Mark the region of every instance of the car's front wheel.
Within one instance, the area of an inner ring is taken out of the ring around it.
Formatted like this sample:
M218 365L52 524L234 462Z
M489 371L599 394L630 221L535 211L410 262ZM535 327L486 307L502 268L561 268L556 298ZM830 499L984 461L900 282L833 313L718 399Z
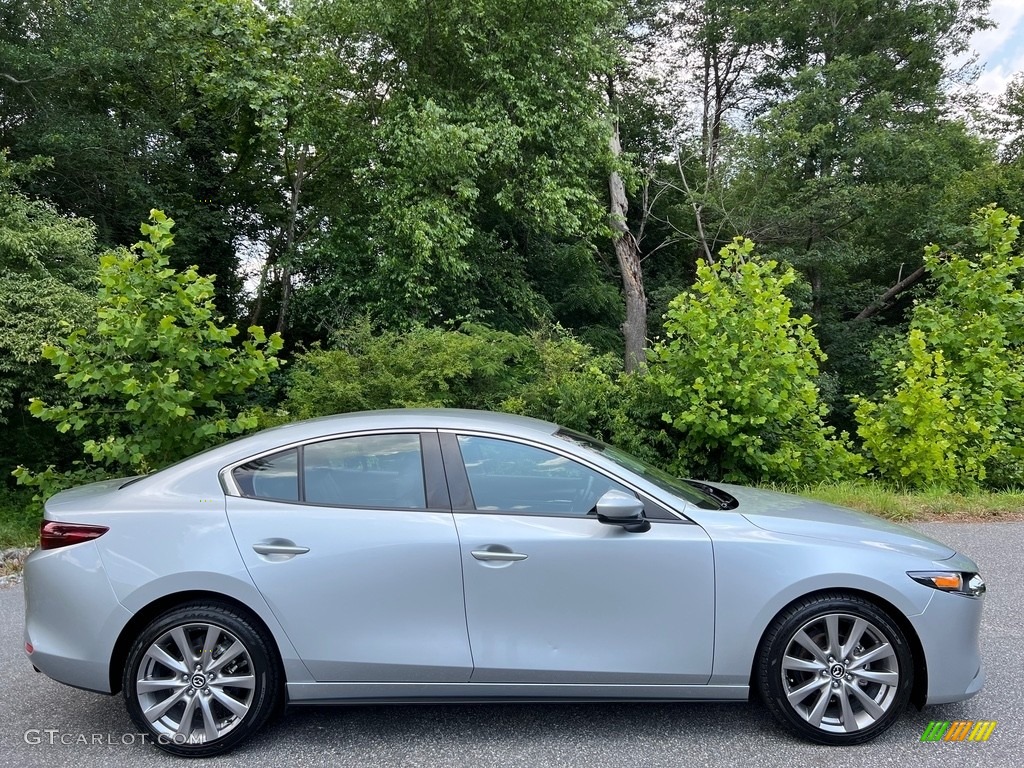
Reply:
M203 602L179 606L154 619L137 638L129 653L123 674L123 691L129 715L151 742L168 752L182 756L205 757L228 752L262 726L276 706L279 697L280 677L269 638L249 617L229 606Z
M911 652L906 637L897 624L876 605L855 595L822 594L797 602L778 615L766 634L757 663L758 686L765 704L776 718L800 736L815 742L833 745L847 745L865 742L878 736L894 723L906 706L912 690L914 672Z

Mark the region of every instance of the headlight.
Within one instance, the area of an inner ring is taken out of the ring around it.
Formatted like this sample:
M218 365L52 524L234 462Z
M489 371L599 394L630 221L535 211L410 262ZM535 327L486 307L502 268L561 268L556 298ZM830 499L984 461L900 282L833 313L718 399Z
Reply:
M925 572L908 572L908 576L919 583L946 592L952 592L974 597L982 595L986 590L986 584L978 573L962 572L927 571Z

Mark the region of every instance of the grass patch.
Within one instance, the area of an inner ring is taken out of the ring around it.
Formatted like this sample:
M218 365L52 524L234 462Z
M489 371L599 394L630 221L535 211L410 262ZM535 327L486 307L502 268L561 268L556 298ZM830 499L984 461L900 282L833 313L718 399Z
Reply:
M891 488L879 483L848 483L824 484L793 489L795 493L842 506L860 510L886 518L901 521L957 520L962 521L1003 520L1024 520L1024 491L1017 489L995 492L954 493L938 489L909 492Z
M12 489L0 486L0 549L35 546L39 533L39 524L42 514L42 504L32 501L33 489Z

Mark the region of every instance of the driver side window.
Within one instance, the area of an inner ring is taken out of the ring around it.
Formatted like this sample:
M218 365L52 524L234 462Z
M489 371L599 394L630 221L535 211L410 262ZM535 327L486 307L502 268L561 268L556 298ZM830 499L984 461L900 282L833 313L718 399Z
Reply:
M498 439L463 435L457 438L466 470L476 509L531 514L587 515L593 511L598 499L607 491L613 489L629 492L625 487L588 467L555 453L529 445Z

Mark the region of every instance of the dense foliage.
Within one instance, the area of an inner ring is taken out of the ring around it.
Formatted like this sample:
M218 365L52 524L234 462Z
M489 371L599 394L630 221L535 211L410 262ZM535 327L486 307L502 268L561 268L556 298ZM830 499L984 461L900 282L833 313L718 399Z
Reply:
M222 437L240 433L257 425L255 416L240 412L240 397L254 384L265 381L280 362L275 356L283 343L277 334L267 338L260 326L249 327L249 337L236 347L232 341L239 333L235 325L223 325L213 305L213 283L192 268L180 272L169 267L167 251L173 243L173 221L155 209L141 231L148 238L127 249L100 255L95 328L74 330L63 342L44 345L42 353L57 369L56 377L75 399L65 404L48 404L34 397L29 409L36 418L55 423L57 431L84 438L82 448L92 467L112 473L135 474L148 472L198 451ZM48 484L58 479L52 469L34 477L22 467L17 471L20 481Z
M331 349L316 349L299 356L291 373L285 407L288 416L303 418L357 410L402 407L452 407L500 410L546 418L580 430L603 432L618 395L613 376L621 364L611 354L599 355L557 326L523 336L468 323L455 330L418 326L404 333L387 332L376 335L365 321L337 335Z
M1016 247L1021 219L993 206L979 212L974 230L977 253L968 255L927 247L924 262L935 284L935 292L914 307L905 349L895 366L892 389L877 403L860 397L856 414L865 449L884 478L909 486L974 487L986 481L999 487L1024 483L1024 292L1021 287L1024 276L1024 258Z
M63 392L52 379L52 369L42 358L42 346L64 337L72 326L88 327L92 313L95 272L95 247L94 228L87 220L60 214L51 204L27 197L18 187L45 164L38 161L24 164L13 163L0 150L0 427L7 438L0 445L0 467L9 468L18 463L42 463L68 457L59 439L28 416L29 397L34 396L63 399Z
M0 429L0 468L65 473L77 459L112 472L138 472L257 424L357 408L444 405L501 409L541 416L598 434L675 471L720 478L800 482L869 472L896 484L997 487L1022 482L1020 246L1013 217L988 208L977 246L970 215L983 205L1024 212L1024 86L1018 74L1001 98L987 101L970 90L970 69L950 65L987 21L988 0L691 0L522 1L189 0L9 0L0 6ZM147 225L147 240L133 249L138 223L154 207L179 221L172 248L167 220Z
M666 338L652 349L651 377L667 401L665 417L679 433L674 469L679 473L737 481L768 478L791 483L843 478L855 471L855 464L842 439L833 438L833 428L825 426L826 408L820 401L817 380L823 355L811 329L811 317L792 315L792 302L784 292L798 280L795 270L756 257L752 241L739 238L722 250L713 264L698 260L696 284L671 302L664 322Z

